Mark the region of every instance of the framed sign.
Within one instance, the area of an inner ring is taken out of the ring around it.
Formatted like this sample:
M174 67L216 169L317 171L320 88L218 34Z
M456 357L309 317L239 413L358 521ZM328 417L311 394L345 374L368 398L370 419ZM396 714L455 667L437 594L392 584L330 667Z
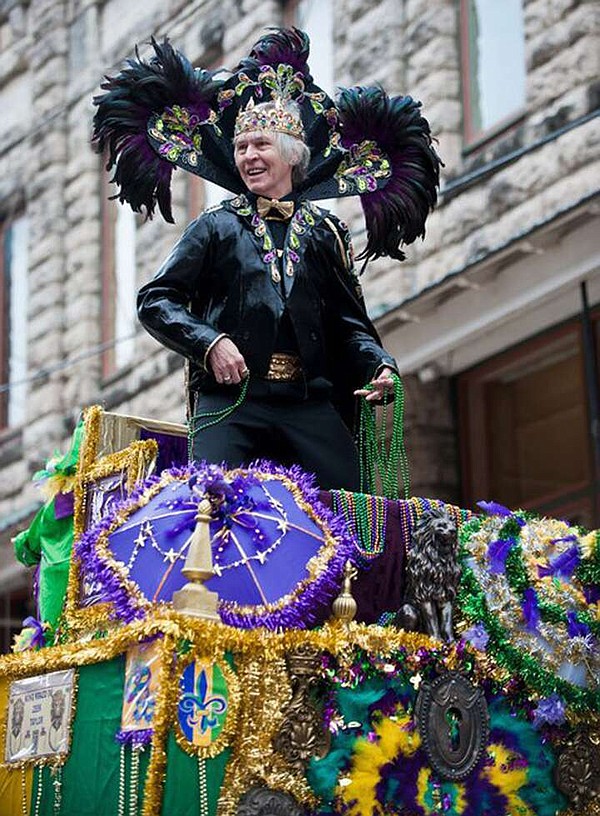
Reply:
M42 763L46 761L55 761L68 755L70 744L70 728L73 714L75 669L70 669L13 681L10 686L5 734L4 761L7 765L27 763Z

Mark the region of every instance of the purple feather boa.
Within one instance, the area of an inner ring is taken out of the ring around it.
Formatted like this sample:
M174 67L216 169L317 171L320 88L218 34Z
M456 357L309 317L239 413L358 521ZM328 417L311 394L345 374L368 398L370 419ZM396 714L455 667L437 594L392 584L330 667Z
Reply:
M222 622L230 626L244 629L262 627L274 630L280 628L306 628L322 623L326 618L331 601L341 587L346 561L355 559L355 543L342 514L336 515L321 503L314 477L297 466L285 468L264 459L253 463L247 470L262 474L286 477L296 484L303 498L312 509L316 519L328 529L338 542L335 553L322 573L313 580L306 583L284 607L272 610L259 607L254 611L247 607L243 611L231 602L221 602L219 609ZM97 547L99 538L110 531L118 514L133 512L146 491L162 480L155 476L144 482L127 500L115 504L104 518L82 535L75 545L75 554L81 565L82 575L102 587L102 601L112 603L113 617L125 623L144 617L148 606L132 596L117 569L98 554ZM182 481L193 479L195 483L215 484L216 465L203 462L185 467L174 467L163 472L163 477L168 476Z

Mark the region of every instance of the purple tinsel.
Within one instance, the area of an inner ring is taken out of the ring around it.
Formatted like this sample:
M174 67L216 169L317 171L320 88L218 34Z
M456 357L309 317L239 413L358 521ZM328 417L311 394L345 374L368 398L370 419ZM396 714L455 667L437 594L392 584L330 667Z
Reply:
M554 577L570 578L580 562L580 553L577 545L573 545L556 557L546 566L538 566L538 573L539 577L545 577L549 576ZM567 539L561 539L558 541L563 541Z
M484 652L489 641L489 635L482 622L478 622L463 633L462 638L470 643L475 648Z
M116 733L115 738L116 742L122 745L128 745L135 749L136 748L143 747L147 745L151 742L153 734L153 729L143 729L137 730L125 731L121 730Z
M525 622L526 628L529 632L536 632L540 619L540 615L537 595L535 591L532 587L528 587L525 591L522 606L523 617Z
M493 574L499 574L504 573L505 569L506 559L510 551L515 544L515 540L511 538L509 539L500 539L490 542L488 546L488 556L490 563L490 572Z
M549 697L540 699L537 706L533 712L533 724L534 728L540 728L543 724L556 725L561 725L565 720L565 706L563 701L555 691Z

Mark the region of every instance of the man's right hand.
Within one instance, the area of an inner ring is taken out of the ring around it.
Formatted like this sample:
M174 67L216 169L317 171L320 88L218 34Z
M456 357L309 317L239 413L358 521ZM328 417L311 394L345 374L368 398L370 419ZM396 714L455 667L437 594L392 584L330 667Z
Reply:
M220 384L231 385L238 384L247 377L249 372L245 362L244 358L235 344L229 337L223 337L213 346L208 355L208 363L216 380Z

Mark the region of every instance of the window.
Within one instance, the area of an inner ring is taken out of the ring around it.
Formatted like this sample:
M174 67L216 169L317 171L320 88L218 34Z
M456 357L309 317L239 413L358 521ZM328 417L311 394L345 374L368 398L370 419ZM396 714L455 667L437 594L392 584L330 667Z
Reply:
M308 34L311 44L309 62L312 75L317 85L333 98L335 94L334 75L334 64L333 5L331 0L294 0L287 4L284 19L286 25L295 26Z
M136 328L136 217L130 207L107 199L112 191L108 191L108 175L103 173L104 182L103 205L103 253L102 276L102 341L105 346L103 357L103 376L109 376L132 362L135 348L134 339Z
M598 527L598 486L594 484L593 454L588 411L588 387L585 376L581 327L577 320L502 354L457 377L464 502L473 509L477 501L492 499L512 508L523 508L578 523L590 528ZM595 314L595 331L598 338L600 314Z
M510 123L525 105L525 50L522 0L461 0L461 25L464 119L465 139L468 144L472 143Z
M26 216L22 215L0 223L0 317L1 325L0 348L0 380L2 387L0 394L0 427L22 425L26 420L27 386L25 381L27 374L28 234L28 221Z

